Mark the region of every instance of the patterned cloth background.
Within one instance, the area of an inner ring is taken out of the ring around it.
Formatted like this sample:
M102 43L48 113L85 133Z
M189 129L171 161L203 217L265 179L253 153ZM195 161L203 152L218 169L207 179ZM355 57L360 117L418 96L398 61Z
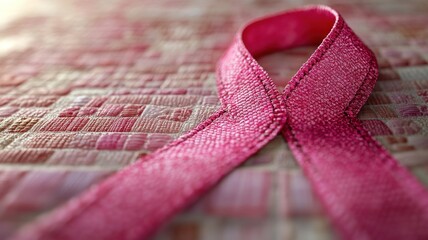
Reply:
M4 239L21 226L71 198L124 166L161 147L196 126L219 107L215 82L215 64L240 26L251 18L316 2L303 0L234 0L109 0L89 1L85 0L49 1L1 0L0 6L0 239ZM376 53L380 66L380 77L374 92L359 117L370 132L426 185L428 185L428 5L426 0L412 1L392 0L326 0L322 2L338 10L357 33ZM278 137L229 176L205 197L164 226L153 239L159 240L189 240L332 239L334 234L307 182L283 139ZM281 88L315 48L300 48L263 57L259 59Z

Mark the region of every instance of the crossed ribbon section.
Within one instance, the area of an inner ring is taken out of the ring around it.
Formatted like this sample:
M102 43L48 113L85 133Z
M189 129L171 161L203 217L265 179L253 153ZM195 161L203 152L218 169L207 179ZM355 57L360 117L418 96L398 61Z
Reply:
M218 65L218 90L222 105L221 109L183 137L127 167L66 204L25 227L15 235L14 239L146 239L163 223L176 213L196 200L226 175L260 149L279 133L283 135L311 183L341 238L346 239L428 239L428 194L425 188L378 143L369 134L362 126L356 116L372 90L378 75L376 59L373 54L352 31L337 12L325 6L313 6L283 13L256 20L243 27ZM290 81L282 93L277 90L272 80L254 58L270 52L296 47L316 44L320 45Z

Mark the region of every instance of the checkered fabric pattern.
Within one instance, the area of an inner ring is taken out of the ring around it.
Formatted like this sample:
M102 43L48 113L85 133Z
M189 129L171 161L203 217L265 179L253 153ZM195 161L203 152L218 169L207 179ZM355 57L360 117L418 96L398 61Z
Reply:
M94 1L74 0L60 1L48 0L32 1L0 1L2 12L0 19L0 239L4 239L25 223L31 222L35 217L56 207L123 167L175 139L196 126L219 108L215 78L215 66L240 26L251 18L316 2L305 0L234 0L156 0ZM321 2L338 10L354 30L375 53L379 62L380 76L374 91L359 116L365 126L399 161L410 169L421 182L428 186L428 5L425 0L383 0L365 1L325 0ZM277 138L230 175L206 196L162 228L153 239L159 240L187 240L332 239L334 234L307 182L282 137ZM314 50L309 47L263 56L259 60L281 89Z

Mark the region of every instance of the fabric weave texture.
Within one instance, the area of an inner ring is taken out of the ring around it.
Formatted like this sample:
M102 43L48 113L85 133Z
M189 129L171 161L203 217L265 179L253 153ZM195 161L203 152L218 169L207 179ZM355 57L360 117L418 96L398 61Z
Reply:
M252 22L239 33L220 63L218 69L218 85L222 108L216 113L189 133L161 149L137 161L52 213L29 225L13 239L144 239L150 236L163 222L198 198L228 173L257 151L281 131L288 141L297 159L311 180L315 190L343 239L423 239L428 237L425 227L428 223L428 191L375 141L357 120L356 115L367 99L374 86L378 74L375 56L361 41L334 10L321 6L316 6L284 13ZM283 95L279 93L271 79L253 57L267 52L317 43L322 40L321 44L285 87Z
M39 216L50 212L116 171L178 138L223 108L218 99L215 71L216 62L224 53L236 31L252 18L313 3L309 0L283 1L164 0L141 0L93 1L69 0L59 1L43 0L37 1L18 0L0 3L2 10L0 22L0 239L6 239L24 225L30 224ZM293 135L283 129L287 142L279 135L229 174L198 201L159 229L154 238L158 240L187 239L245 240L254 239L331 239L343 232L332 229L326 216L332 216L332 212L324 212L325 200L319 205L319 191L314 193L306 175L314 182L314 173L300 171L301 159L307 157L306 151L296 158L302 148L293 146ZM422 183L428 186L427 149L427 47L427 2L423 0L395 1L357 1L325 0L321 2L338 10L352 28L374 52L379 63L379 81L358 116L363 127ZM247 43L246 47L265 70L280 92L316 49L312 47L299 47L281 51L281 44L296 37L289 33L275 38L279 42L269 42L273 48L267 51ZM395 179L404 192L413 192L405 177ZM339 148L355 149L354 145L338 137ZM319 40L329 32L330 24L323 24L326 29L320 32ZM373 151L380 147L363 134ZM352 213L369 211L357 205ZM348 131L350 135L359 137L363 132ZM309 165L319 173L320 163ZM372 230L381 228L381 223L372 223ZM358 105L347 114L357 113ZM343 180L349 175L334 175ZM419 199L414 205L419 206L423 201ZM339 185L346 189L347 181ZM327 134L322 130L316 136ZM367 232L367 226L358 226ZM334 86L333 91L343 86Z

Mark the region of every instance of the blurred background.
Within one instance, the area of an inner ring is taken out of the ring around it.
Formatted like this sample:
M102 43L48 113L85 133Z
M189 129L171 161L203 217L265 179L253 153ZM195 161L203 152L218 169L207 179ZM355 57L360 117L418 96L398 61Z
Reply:
M238 28L252 18L305 5L323 3L337 9L353 29L376 54L380 68L380 76L375 89L359 116L365 126L399 161L410 169L424 184L428 184L428 2L424 0L329 0L319 1L297 0L113 0L92 1L84 0L17 0L11 1L1 0L0 8L0 239L5 239L20 227L63 203L121 168L177 138L197 125L220 107L215 83L215 65L231 41ZM260 240L335 239L335 235L308 183L283 139L278 137L226 178L210 193L170 221L153 237L157 240ZM295 49L264 56L258 59L281 89L316 48L308 47Z

